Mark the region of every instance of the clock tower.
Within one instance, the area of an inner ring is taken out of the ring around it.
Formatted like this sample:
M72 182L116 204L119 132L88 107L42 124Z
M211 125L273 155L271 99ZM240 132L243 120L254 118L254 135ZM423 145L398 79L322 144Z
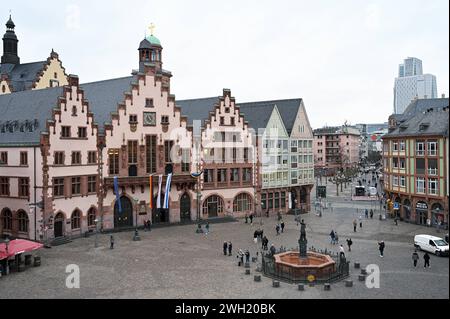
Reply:
M140 44L139 49L139 71L143 72L145 63L151 63L155 65L157 69L162 69L162 47L160 42L158 38L153 35L154 30L154 26L152 23L149 28L150 30L150 35L145 37L145 38Z

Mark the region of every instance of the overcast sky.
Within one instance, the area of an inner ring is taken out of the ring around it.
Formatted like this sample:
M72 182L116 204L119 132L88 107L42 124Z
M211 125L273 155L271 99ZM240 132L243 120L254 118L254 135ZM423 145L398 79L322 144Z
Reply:
M398 0L374 1L352 0L288 0L257 1L237 0L217 1L213 0L197 1L146 0L32 1L12 1L9 8L2 3L0 14L5 23L11 9L19 41L19 53L22 62L44 60L53 48L58 52L68 73L78 74L82 83L129 75L138 65L137 48L151 22L156 25L155 34L163 44L163 67L173 73L171 92L179 99L220 96L223 88L229 88L238 102L293 98L303 97L312 127L342 124L346 120L352 124L386 122L393 109L393 87L399 64L409 55L423 59L424 72L437 75L438 94L449 94L449 0Z

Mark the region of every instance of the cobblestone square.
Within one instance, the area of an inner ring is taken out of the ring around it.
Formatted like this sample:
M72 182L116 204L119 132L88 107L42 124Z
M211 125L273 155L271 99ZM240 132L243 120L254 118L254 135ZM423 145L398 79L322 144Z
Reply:
M445 236L431 228L403 223L396 226L391 219L379 221L377 213L372 220L363 218L363 227L353 232L352 220L360 218L355 210L371 206L366 203L349 202L343 197L333 198L332 209L324 210L322 218L313 213L302 215L307 225L308 245L337 252L338 245L330 245L329 234L332 228L338 232L340 243L344 244L347 257L351 263L351 277L354 287L345 287L344 281L331 284L331 291L324 291L323 286L305 287L305 291L298 291L297 286L281 282L281 288L272 288L272 280L263 276L261 282L254 282L253 277L256 272L256 263L251 264L251 276L245 275L245 268L237 266L236 252L240 249L249 249L253 257L260 248L253 241L253 232L263 223L264 234L269 238L269 247L273 242L276 247L295 247L299 236L299 229L293 215L283 217L286 224L285 232L277 237L275 230L276 216L256 218L252 226L241 220L236 222L212 224L209 235L195 233L196 225L174 226L153 229L149 232L140 231L141 241L133 242L133 232L115 233L115 249L109 250L109 235L98 235L99 247L95 248L95 237L77 239L66 245L40 251L42 267L28 269L22 273L14 273L0 279L0 298L222 298L284 298L410 298L414 299L433 298L449 298L449 258L431 255L431 269L423 269L423 252L417 268L412 268L413 236L420 233ZM367 289L364 282L357 281L361 270L353 268L353 262L359 262L363 268L372 263L378 265L381 272L379 289ZM80 267L80 289L66 289L66 265L75 264ZM224 256L222 250L223 241L233 241L233 256ZM378 240L385 240L386 246L384 258L380 258L377 244ZM353 241L352 252L347 252L345 240L351 237Z

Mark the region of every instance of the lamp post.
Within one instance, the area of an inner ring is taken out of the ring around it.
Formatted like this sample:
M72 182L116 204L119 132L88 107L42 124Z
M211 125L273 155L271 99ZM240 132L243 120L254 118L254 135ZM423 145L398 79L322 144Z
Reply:
M95 248L98 248L98 223L99 221L97 217L94 221L96 226L95 241Z
M6 275L10 274L9 273L9 245L10 241L8 237L3 241L5 242L6 256L7 256L6 259Z
M136 211L135 216L135 230L133 238L133 241L140 241L140 238L138 230L138 209L139 199L135 198L134 197L135 207L136 208L135 211Z

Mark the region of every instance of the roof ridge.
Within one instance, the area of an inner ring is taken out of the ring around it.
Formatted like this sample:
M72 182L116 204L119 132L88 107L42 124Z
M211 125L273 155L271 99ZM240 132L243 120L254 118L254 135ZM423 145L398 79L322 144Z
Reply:
M301 100L304 98L291 98L289 99L280 99L276 100L258 101L244 102L236 103L239 105L245 104L268 103L266 104L278 102L292 101Z
M81 86L89 84L94 84L106 82L110 81L119 80L130 78L132 78L135 76L131 75L130 76L126 76L117 78L108 79L97 81L82 83L79 85Z
M45 63L48 61L46 60L42 61L40 61L30 62L17 64L13 67L27 65L32 64Z
M202 100L215 99L219 99L219 96L215 96L213 97L198 98L186 99L177 99L176 102L183 101L183 102L186 101L191 101Z

